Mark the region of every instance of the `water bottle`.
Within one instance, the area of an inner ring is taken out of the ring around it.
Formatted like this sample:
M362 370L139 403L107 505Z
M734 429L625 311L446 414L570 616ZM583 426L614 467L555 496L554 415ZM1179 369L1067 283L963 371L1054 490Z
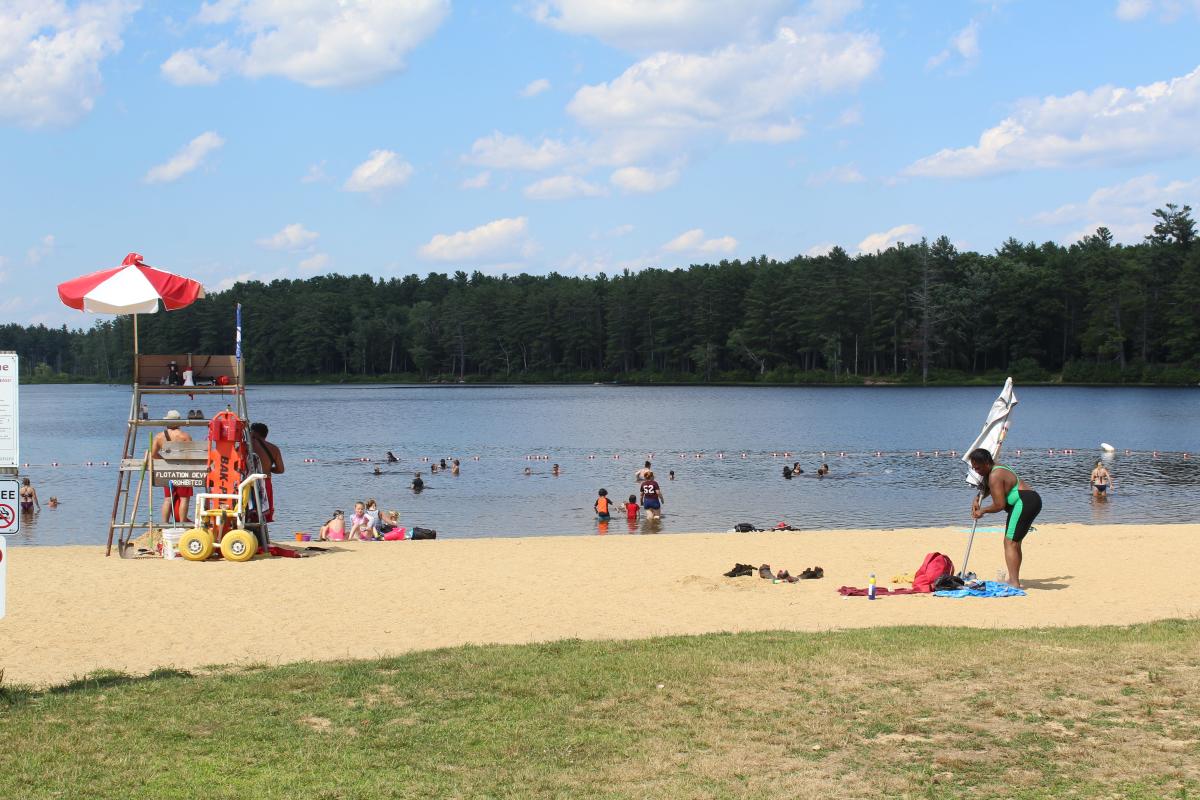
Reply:
M868 600L876 600L876 577L874 573L870 573L868 585Z

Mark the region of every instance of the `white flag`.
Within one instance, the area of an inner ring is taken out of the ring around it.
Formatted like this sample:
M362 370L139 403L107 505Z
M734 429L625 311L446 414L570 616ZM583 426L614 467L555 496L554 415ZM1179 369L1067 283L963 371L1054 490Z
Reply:
M977 487L982 483L982 477L970 467L969 453L976 449L984 448L995 457L998 453L1007 433L1012 411L1018 402L1014 392L1012 378L1008 377L1002 391L993 404L981 432L961 458L968 466L967 482Z

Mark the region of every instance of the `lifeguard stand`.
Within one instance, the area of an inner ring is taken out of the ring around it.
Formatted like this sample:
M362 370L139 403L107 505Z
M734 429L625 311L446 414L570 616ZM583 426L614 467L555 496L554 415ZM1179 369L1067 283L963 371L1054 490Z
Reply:
M249 422L241 360L231 355L151 355L135 354L131 405L106 546L106 555L110 555L115 535L122 554L127 543L141 532L166 527L155 520L159 499L154 489L171 485L203 488L208 473L206 436L209 419L190 419L168 420L157 415L166 414L161 400L173 396L225 395L232 397L226 406L246 422L246 452L254 453L249 441ZM191 442L168 442L160 449L160 458L150 460L152 436L167 425L198 428L200 434ZM268 525L260 512L245 527L258 538L259 546L265 550L269 545ZM171 384L171 363L176 364L179 374L185 375L190 371L193 385ZM265 508L258 484L254 483L254 508ZM155 418L141 418L142 405L153 406ZM143 506L141 497L145 484L148 498ZM252 463L250 472L260 471ZM145 430L151 438L143 440Z

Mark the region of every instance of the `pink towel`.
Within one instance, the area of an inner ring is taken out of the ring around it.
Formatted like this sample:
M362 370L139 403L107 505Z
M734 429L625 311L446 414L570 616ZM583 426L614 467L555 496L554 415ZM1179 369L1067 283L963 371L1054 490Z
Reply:
M930 592L921 592L910 588L904 589L890 589L883 587L876 587L876 596L918 594L927 594ZM863 597L868 596L868 589L843 586L838 589L838 593L843 596Z

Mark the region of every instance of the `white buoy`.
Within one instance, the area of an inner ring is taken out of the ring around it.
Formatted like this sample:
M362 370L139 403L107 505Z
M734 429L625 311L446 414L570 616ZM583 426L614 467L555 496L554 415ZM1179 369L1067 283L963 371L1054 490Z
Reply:
M1116 448L1110 444L1101 442L1100 449L1105 452L1115 452Z

